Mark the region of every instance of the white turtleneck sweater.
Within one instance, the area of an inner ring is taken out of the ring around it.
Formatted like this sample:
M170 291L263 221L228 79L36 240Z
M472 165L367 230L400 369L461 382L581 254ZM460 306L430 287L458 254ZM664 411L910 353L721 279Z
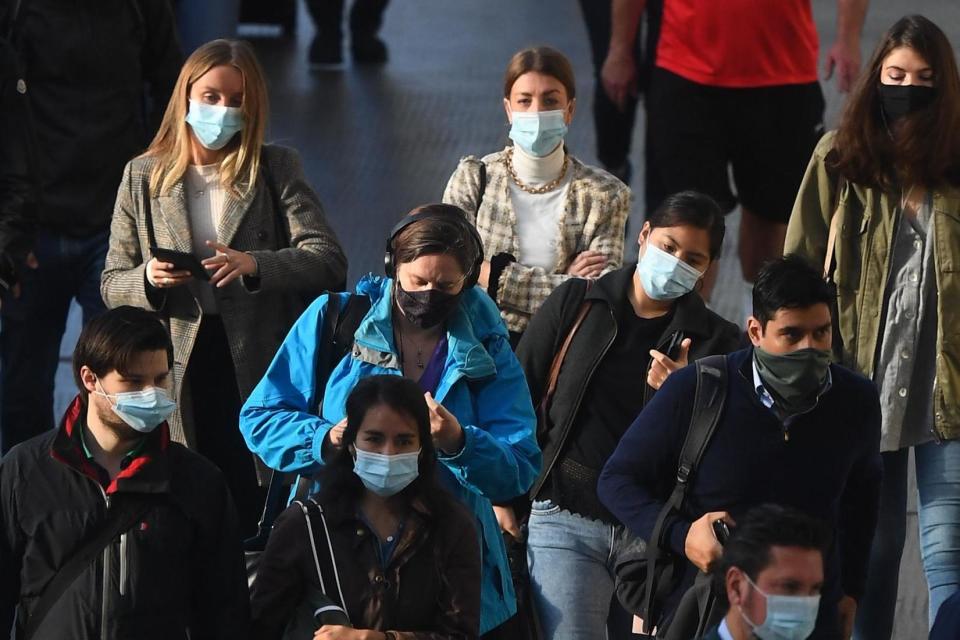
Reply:
M189 165L184 175L185 198L191 231L193 253L200 260L213 256L216 252L205 244L206 240L218 241L217 230L224 208L224 190L220 181L218 164L210 165ZM194 279L187 285L198 300L204 314L215 314L219 313L212 286L208 282Z
M517 217L520 255L516 257L521 264L532 267L539 267L551 273L556 267L560 230L559 226L573 172L568 162L567 172L559 186L551 191L541 194L531 194L521 189L514 181L510 179L510 196ZM564 151L562 143L553 152L542 158L529 155L517 145L513 146L513 165L518 177L526 186L539 187L556 179L560 174L564 160Z

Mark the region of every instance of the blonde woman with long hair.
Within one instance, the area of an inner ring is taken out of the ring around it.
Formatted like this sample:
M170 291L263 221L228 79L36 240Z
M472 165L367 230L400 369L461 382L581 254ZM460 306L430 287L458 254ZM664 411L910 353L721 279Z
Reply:
M253 462L237 427L240 405L265 371L279 345L307 302L325 289L341 288L346 272L346 259L316 197L305 178L296 151L263 142L269 106L263 73L250 46L240 41L216 40L199 47L184 64L157 135L145 153L127 164L117 197L101 291L107 306L133 305L160 312L166 318L174 343L173 393L180 407L171 419L171 436L210 458L224 472L237 505L244 534L253 530L261 503ZM135 410L151 411L149 401Z

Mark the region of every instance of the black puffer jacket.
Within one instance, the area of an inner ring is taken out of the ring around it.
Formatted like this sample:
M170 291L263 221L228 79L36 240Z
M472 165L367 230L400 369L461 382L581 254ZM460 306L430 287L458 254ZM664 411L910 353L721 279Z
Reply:
M551 294L532 320L517 350L517 355L523 367L535 407L539 405L547 387L552 360L566 337L584 300L594 301L574 339L565 358L550 407L548 422L538 421L537 438L544 455L541 471L529 494L531 498L536 498L561 453L593 374L616 337L618 328L616 319L621 305L630 305L624 294L631 282L637 265L633 263L603 276L588 291L586 280L571 279L560 286ZM739 348L741 330L706 307L698 293L690 293L676 300L672 319L658 342L658 350L664 352L677 332L692 340L689 356L690 363L706 355L727 353ZM653 396L654 390L644 383L644 405ZM653 360L647 359L645 371L651 366Z
M5 637L18 610L16 639L24 638L23 629L45 586L92 534L101 529L108 509L122 508L125 501L134 499L153 503L136 524L107 547L65 592L44 619L33 640L88 639L234 639L248 637L249 612L245 570L232 501L221 473L204 458L169 440L166 424L149 435L143 448L106 487L99 482L100 468L85 457L80 437L85 408L77 398L68 411L60 428L14 447L0 463L0 637Z

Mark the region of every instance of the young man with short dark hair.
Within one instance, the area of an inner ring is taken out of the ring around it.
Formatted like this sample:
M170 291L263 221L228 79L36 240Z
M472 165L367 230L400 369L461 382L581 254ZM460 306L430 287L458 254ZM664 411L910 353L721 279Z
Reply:
M169 439L166 419L176 406L167 393L173 349L166 328L156 314L134 307L118 307L90 321L81 334L74 355L74 373L80 392L67 411L58 429L15 446L0 462L0 637L9 633L16 613L15 637L36 640L59 638L246 638L249 619L246 580L234 508L222 474L210 462Z
M830 540L828 530L822 523L794 509L768 504L751 509L741 520L724 546L722 557L711 569L719 593L724 595L730 607L722 623L706 636L704 640L749 640L753 638L807 638L814 629L824 578L824 559Z
M723 413L693 477L681 513L667 518L662 545L689 560L687 576L665 606L668 618L698 569L704 570L721 555L721 547L713 531L713 522L721 518L732 524L751 507L770 502L787 505L832 524L837 534L827 558L824 590L814 639L849 637L858 598L863 593L868 555L877 517L880 474L879 439L880 417L877 390L868 379L831 363L831 292L816 270L798 257L788 256L767 264L760 272L753 293L754 315L747 321L751 346L726 357L727 383ZM673 373L627 431L603 471L598 488L600 500L634 533L647 540L676 481L679 455L690 424L697 379L693 366Z

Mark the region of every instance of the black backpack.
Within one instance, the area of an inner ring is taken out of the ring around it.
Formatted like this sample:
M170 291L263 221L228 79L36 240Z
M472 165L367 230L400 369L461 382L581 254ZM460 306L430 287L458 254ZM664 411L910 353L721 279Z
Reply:
M334 367L346 356L352 347L356 330L371 307L371 301L368 296L351 294L342 308L339 295L330 293L325 310L323 321L318 328L318 346L314 366L317 373L316 384L312 399L312 408L319 415L327 380ZM291 479L289 474L271 470L266 499L256 535L246 540L244 544L247 565L248 583L252 585L261 553L265 548L269 534L277 517L285 506ZM310 483L309 478L300 478L295 498L302 501L306 499Z
M689 564L686 558L669 550L664 538L664 525L669 515L681 512L686 495L701 460L723 412L727 386L726 355L711 355L695 361L697 378L694 406L689 426L679 458L675 487L661 511L648 541L638 540L615 567L617 597L627 610L643 619L646 631L659 627L657 638L697 638L718 623L723 614L709 581L699 580L688 592L672 618L664 625L663 607L667 599L681 584Z

